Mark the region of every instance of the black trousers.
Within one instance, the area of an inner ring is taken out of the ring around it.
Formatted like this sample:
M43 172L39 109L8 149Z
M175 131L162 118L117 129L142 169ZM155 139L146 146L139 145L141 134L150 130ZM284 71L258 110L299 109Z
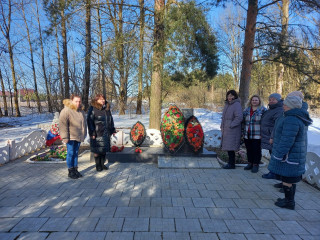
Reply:
M244 142L247 150L247 154L248 162L252 164L259 164L262 156L261 151L261 139L244 139Z

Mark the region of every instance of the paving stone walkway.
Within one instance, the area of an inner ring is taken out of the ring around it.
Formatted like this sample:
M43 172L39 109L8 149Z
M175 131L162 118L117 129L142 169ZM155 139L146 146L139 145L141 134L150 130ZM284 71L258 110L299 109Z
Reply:
M262 179L261 174L267 172L266 168L261 169L257 175L239 168L235 170L211 169L158 169L157 164L139 163L116 163L111 165L109 170L97 174L93 163L89 161L89 155L85 154L80 160L80 170L84 175L82 179L72 180L67 178L67 169L65 164L27 164L24 157L0 167L0 240L20 239L40 240L44 239L65 240L136 239L134 240L172 239L249 240L289 239L320 240L320 192L303 182L298 183L296 197L296 210L280 209L274 205L274 200L283 195L272 186L276 181Z

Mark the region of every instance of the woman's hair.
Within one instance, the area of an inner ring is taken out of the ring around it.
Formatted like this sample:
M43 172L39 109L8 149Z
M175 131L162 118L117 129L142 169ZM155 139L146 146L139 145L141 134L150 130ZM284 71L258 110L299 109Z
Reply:
M258 98L259 100L259 106L257 107L259 107L263 106L263 102L259 95L258 95L254 94L256 95L251 96L249 100L247 101L246 106L247 107L251 107L251 102L254 97Z
M234 90L229 90L226 94L226 101L229 99L227 98L229 94L233 95L235 98L236 100L238 97L238 95L236 91Z
M81 96L80 96L77 94L71 94L70 99L73 100L75 98L80 98L81 100Z
M93 101L97 102L100 98L103 98L106 102L106 99L103 94L96 94L94 98L93 97Z
M107 103L107 101L103 94L96 94L94 98L93 99L94 102L96 102L101 98L103 98L105 101L106 110L110 110L110 105L108 101Z

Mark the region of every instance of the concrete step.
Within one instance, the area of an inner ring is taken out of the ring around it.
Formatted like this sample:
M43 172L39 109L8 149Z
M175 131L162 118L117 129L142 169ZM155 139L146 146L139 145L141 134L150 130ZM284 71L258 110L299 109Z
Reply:
M220 169L221 167L217 159L218 158L198 157L189 157L169 156L158 156L158 168L169 169L167 168L178 169Z

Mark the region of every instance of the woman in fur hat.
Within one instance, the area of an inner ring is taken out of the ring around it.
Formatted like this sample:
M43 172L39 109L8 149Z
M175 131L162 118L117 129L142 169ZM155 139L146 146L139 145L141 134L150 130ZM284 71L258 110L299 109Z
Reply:
M90 137L90 144L91 150L94 154L95 161L96 165L96 171L102 171L103 169L107 170L108 167L104 165L105 161L106 152L110 151L110 135L116 132L114 126L113 118L110 109L110 104L107 102L102 94L97 94L93 100L92 99L91 105L88 111L87 118L88 129Z

